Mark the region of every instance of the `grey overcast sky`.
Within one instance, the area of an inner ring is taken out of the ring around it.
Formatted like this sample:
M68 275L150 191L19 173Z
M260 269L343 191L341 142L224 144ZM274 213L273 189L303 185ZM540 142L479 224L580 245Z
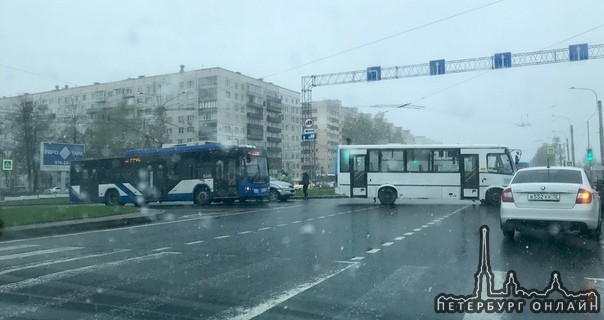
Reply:
M194 0L170 1L121 1L91 0L57 1L1 0L0 5L0 97L52 90L56 84L74 86L121 80L130 77L177 72L182 63L187 70L219 67L271 82L300 92L301 76L360 70L373 66L390 67L424 63L438 59L454 60L489 56L501 52L519 53L568 47L573 44L604 44L604 0L555 0L359 1L341 0L269 1ZM402 109L388 111L386 115L391 122L412 132L446 143L497 143L524 150L523 160L529 161L539 146L555 135L570 138L569 121L574 127L577 160L583 158L587 147L588 131L595 155L599 160L598 129L595 96L591 91L568 90L572 86L594 89L600 99L604 98L604 58L585 61L374 82L320 87L313 89L313 100L340 99L344 105L362 107L361 111L374 113L387 110L366 107L377 104L401 104L411 102L426 107L420 110Z

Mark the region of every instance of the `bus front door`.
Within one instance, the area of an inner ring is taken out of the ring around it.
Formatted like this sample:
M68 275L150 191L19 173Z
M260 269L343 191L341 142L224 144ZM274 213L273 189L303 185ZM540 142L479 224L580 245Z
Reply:
M462 168L461 179L461 199L467 199L474 200L479 198L479 177L478 154L462 154L461 157Z
M350 169L351 175L351 197L367 197L367 183L366 160L366 155L355 155L351 157L351 165Z

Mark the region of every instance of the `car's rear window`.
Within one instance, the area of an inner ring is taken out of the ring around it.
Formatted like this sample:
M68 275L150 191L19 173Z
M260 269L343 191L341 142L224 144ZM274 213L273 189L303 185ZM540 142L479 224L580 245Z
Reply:
M516 173L516 175L511 183L513 184L518 183L529 183L533 182L540 183L546 182L565 183L571 183L582 184L582 176L580 171L573 170L547 169L542 170L536 170L520 171Z

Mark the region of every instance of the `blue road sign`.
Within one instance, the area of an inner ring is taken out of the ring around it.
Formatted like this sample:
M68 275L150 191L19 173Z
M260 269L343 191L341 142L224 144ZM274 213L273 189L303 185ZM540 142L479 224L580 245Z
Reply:
M2 166L3 170L10 171L8 170L13 170L13 161L9 159L3 159L3 161Z
M569 48L569 61L573 61L588 60L589 56L588 51L588 44L579 44L577 45L570 45Z
M381 67L379 66L374 66L376 67L371 67L367 68L367 81L376 81L381 80Z
M494 69L509 68L512 66L511 56L511 52L507 52L503 53L498 53L494 54L493 59L493 63Z
M303 133L302 136L302 140L316 140L317 136L317 134L315 133Z
M81 160L84 156L84 145L80 144L45 143L44 141L41 145L41 169L48 171L69 171L69 168L72 161Z
M439 60L434 60L430 61L429 66L430 64L430 75L438 75L445 74L445 60L443 59Z

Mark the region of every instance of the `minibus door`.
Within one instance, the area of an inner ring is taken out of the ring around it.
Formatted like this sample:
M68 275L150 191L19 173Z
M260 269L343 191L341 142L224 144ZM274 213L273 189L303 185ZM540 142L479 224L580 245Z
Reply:
M367 183L366 160L366 155L352 155L351 158L350 173L351 171L351 197L367 197Z
M461 177L461 199L467 199L474 200L479 198L479 178L478 155L476 154L462 154L461 157L462 168Z

